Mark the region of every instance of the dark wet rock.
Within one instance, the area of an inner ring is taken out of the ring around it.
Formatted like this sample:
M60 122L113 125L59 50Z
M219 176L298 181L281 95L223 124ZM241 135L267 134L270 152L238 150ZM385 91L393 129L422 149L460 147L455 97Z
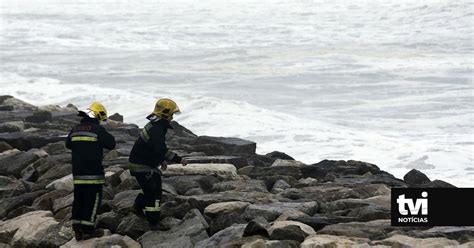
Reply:
M27 167L29 165L40 159L40 157L32 152L20 152L6 157L0 160L0 174L3 175L12 175L18 178L22 177L21 176L21 171Z
M328 225L331 225L339 223L344 223L357 221L358 219L354 217L339 216L328 214L316 214L311 217L302 217L298 216L290 217L287 219L290 220L297 221L308 225L312 227L315 231L318 231L324 227Z
M28 206L31 205L35 198L36 198L47 192L48 191L42 190L34 192L28 193L27 193L20 195L7 198L4 198L0 200L0 219L7 216L10 211L14 210L14 209L24 205Z
M8 214L6 217L6 219L12 219L22 215L29 212L35 211L36 209L32 207L28 206L21 206L19 207L14 209L10 212Z
M120 122L123 122L124 119L123 115L118 114L120 113L116 113L108 117L109 120Z
M294 158L293 158L287 154L282 152L276 151L272 151L274 152L271 152L267 154L266 155L266 156L277 159L290 160L294 160Z
M254 142L238 138L215 137L207 136L198 136L193 144L197 145L201 145L205 144L218 145L224 148L225 155L250 155L255 154L256 147L256 143Z
M255 180L251 179L253 180L237 180L227 181L216 183L213 185L212 190L214 192L220 192L232 190L243 192L268 192L266 185L265 185L264 181L260 180Z
M0 105L0 111L13 111L14 109L14 107L9 105Z
M135 214L131 213L122 219L122 220L116 230L116 232L122 235L126 235L134 239L136 239L142 235L146 232L150 230L150 228L146 220L135 215Z
M274 184L271 192L275 194L280 193L289 188L291 188L291 184L290 186L286 181L282 180L279 180L274 183Z
M239 238L242 237L245 226L244 224L234 224L214 234L209 238L201 241L197 243L195 247L204 248L220 247L224 244L231 241Z
M282 214L286 212L301 212L306 214L311 215L315 214L318 210L318 202L304 202L300 203L296 202L274 202L276 203L260 204L253 204L248 206L245 210L243 217L249 220L254 219L258 217L263 217L268 221L272 221Z
M287 166L265 167L259 167L250 166L240 169L238 172L239 175L246 175L254 179L260 179L268 181L272 181L273 178L273 182L268 182L272 184L279 179L283 179L289 176L299 180L302 176L301 171L299 167L291 166Z
M46 181L50 181L61 178L70 174L71 174L72 170L72 165L70 164L56 164L54 162L52 168L46 168L42 168L40 165L37 169L38 171L42 170L44 171L45 169L47 170L43 175L40 171L39 173L41 174L38 180L38 182ZM44 167L51 166L49 165L45 165Z
M370 172L375 175L381 172L381 171L376 165L364 162L350 160L348 161L339 160L341 161L328 160L324 160L318 163L308 166L301 168L301 171L304 177L311 177L317 179L323 179L329 173L334 173L338 175L363 175L368 172Z
M254 154L254 155L249 156L247 159L249 163L250 166L261 167L267 167L271 166L276 159L265 155Z
M373 240L383 239L387 238L389 233L396 230L403 230L403 228L391 226L391 221L388 219L384 219L382 220L376 220L368 222L356 222L342 223L331 225L326 226L317 233L320 234L327 234L331 235L352 237L367 238Z
M358 185L379 184L384 184L391 187L407 187L406 183L402 180L396 178L392 175L385 172L381 172L377 174L359 175L349 175L339 176L335 178L334 182L339 185L347 186L354 185Z
M295 187L299 188L303 187L307 187L314 186L318 185L319 181L316 179L309 177L307 178L302 178L298 180L295 184Z
M447 182L440 180L435 180L431 182L424 185L423 186L423 187L432 188L455 188L457 187Z
M186 175L184 176L175 176L163 178L163 182L168 184L172 186L176 190L178 194L183 195L188 191L194 188L200 188L204 190L204 191L208 191L212 188L214 184L218 183L220 181L215 176L207 175Z
M184 200L193 200L197 205L202 206L202 211L206 207L214 203L236 201L244 201L252 203L270 202L275 200L275 196L271 194L259 192L250 192L228 191L216 193L199 195L191 196L180 196L177 198Z
M334 184L329 185L321 184L322 185L307 187L300 188L298 189L290 188L279 194L289 199L302 201L305 200L312 200L316 199L322 202L329 202L341 199L351 198L360 199L371 197L376 195L385 194L391 190L384 185L379 184L359 185L352 185L353 188L349 187L341 186Z
M174 227L170 230L166 231L151 231L147 232L142 236L138 240L143 247L168 247L172 246L185 247L192 247L200 241L209 238L206 230L209 226L202 215L200 214L198 210L194 209L187 214L180 225Z
M28 191L28 185L20 180L18 180L14 178L4 176L0 176L0 199L4 199L10 197L16 196L24 193Z
M11 146L7 143L3 141L0 141L0 153L3 153L5 151L11 150L14 148Z
M250 221L249 221L244 230L243 235L244 236L248 236L259 235L265 237L269 237L269 234L268 229L270 225L265 218L261 217L258 217L254 219Z
M220 231L229 227L234 224L243 224L247 222L241 217L239 213L235 212L231 212L229 213L224 213L219 215L210 221L210 226L209 231L210 235L212 235Z
M234 165L236 168L240 168L244 167L248 165L248 162L246 158L241 156L192 156L190 157L186 157L186 160L190 163L226 163Z
M133 248L140 248L141 246L139 243L127 236L123 236L118 234L112 234L111 235L109 231L107 234L103 236L98 238L94 238L86 240L78 241L74 239L71 240L62 246L60 247L65 248L89 247L110 247Z
M231 202L227 202L215 203L210 205L205 208L204 213L207 216L214 217L218 215L224 214L228 214L234 212L240 214L244 211L244 209L251 204L247 202L233 201L229 201Z
M412 230L408 232L408 235L413 237L420 238L444 237L449 239L456 240L461 243L470 242L468 241L473 241L474 233L474 227L470 226L463 227L459 226L439 226L437 227L433 227L427 230Z
M303 232L299 226L295 225L289 225L284 227L275 229L270 236L270 239L275 240L294 240L299 242L303 242L307 235Z
M193 188L189 190L184 193L184 195L188 196L195 195L201 195L205 193L201 188Z
M53 204L56 199L59 199L67 196L70 192L71 191L62 189L63 190L55 190L44 194L40 196L35 199L34 200L31 206L37 210L48 210L52 211L53 209Z
M178 226L181 222L182 224L182 220L176 218L170 217L165 217L165 218L161 220L159 226L160 224L160 230L169 230L175 226Z
M451 240L444 238L432 238L420 239L411 237L404 235L394 235L386 239L379 241L374 241L370 244L376 246L399 247L460 247L458 241ZM468 245L464 247L469 247Z
M380 219L387 219L391 217L391 214L390 209L375 205L371 204L369 204L369 205L356 208L348 212L347 216L350 217L355 217L359 219L357 220L364 221L370 221Z
M20 132L24 130L24 123L20 121L15 121L13 122L8 122L0 123L0 133L7 133Z
M317 233L319 234L308 236L302 244L298 247L304 248L321 247L372 247L368 244L370 240L366 238L350 237L321 234Z
M33 112L31 116L27 116L25 119L26 122L39 123L47 122L51 122L52 120L52 113L49 111L35 111L37 112Z
M120 214L126 215L130 212L132 211L134 204L135 199L138 194L141 190L125 190L127 191L123 191L116 194L111 202L112 209L116 212Z
M50 130L40 130L36 132L24 132L6 133L0 134L0 141L3 141L15 148L24 151L26 151L32 148L40 148L50 143L61 141L64 141L66 138L63 132L54 131Z
M74 196L71 192L71 194L65 196L57 199L53 200L53 208L52 206L53 213L56 213L62 209L72 206L74 198Z
M412 185L422 185L431 182L431 180L423 173L418 170L414 169L413 169L409 171L403 178L406 183Z

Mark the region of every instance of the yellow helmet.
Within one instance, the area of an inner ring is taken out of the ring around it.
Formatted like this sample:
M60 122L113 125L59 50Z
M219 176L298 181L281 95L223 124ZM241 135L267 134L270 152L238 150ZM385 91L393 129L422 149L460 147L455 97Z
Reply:
M107 119L107 111L105 107L100 103L98 102L93 102L88 109L92 111L97 119L100 121L106 121Z
M180 110L176 103L173 100L165 98L161 98L163 99L160 99L156 102L155 107L153 113L154 114L159 117L166 119L170 121L173 119L173 114L181 112L180 111Z

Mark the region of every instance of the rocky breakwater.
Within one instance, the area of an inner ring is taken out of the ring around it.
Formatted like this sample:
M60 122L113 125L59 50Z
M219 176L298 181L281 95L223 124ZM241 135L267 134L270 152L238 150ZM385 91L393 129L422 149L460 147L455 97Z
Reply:
M167 137L169 146L192 162L188 167L170 165L163 177L164 200L162 207L161 230L151 231L146 222L131 211L139 186L126 169L128 155L139 132L138 126L121 122L121 115L114 115L106 126L117 139L117 148L105 154L104 163L107 179L97 225L107 231L103 237L78 242L73 237L70 219L71 205L73 199L70 154L63 143L67 132L78 120L75 107L71 104L65 107L51 106L37 107L9 96L0 96L0 247L109 247L115 245L119 247L337 247L357 246L362 247L433 247L463 245L468 248L474 246L474 227L399 228L390 225L390 187L409 187L422 185L428 187L454 187L448 183L437 180L432 181L421 172L413 170L402 179L398 179L373 164L357 161L324 161L309 165L296 161L282 152L274 152L264 155L255 154L256 144L250 141L234 138L199 136L175 122Z

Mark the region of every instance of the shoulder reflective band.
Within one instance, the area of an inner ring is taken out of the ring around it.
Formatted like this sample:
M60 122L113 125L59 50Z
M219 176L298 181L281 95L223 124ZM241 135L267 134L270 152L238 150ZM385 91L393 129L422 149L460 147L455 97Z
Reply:
M80 136L74 136L76 137L71 137L71 141L73 142L82 141L94 142L98 140L97 139L96 137Z
M159 212L160 210L160 200L155 200L155 206L153 207L145 207L145 211L148 212Z
M149 134L149 130L152 128L152 124L151 123L147 123L149 124L145 125L140 134L140 137L146 142L148 142L150 138Z
M71 135L71 137L80 136L95 137L99 136L95 133L91 132L77 131L79 132L73 132Z
M79 179L77 180L73 180L73 184L105 184L105 179L89 180L83 180Z
M75 180L90 180L103 179L105 178L104 175L74 175L73 178Z

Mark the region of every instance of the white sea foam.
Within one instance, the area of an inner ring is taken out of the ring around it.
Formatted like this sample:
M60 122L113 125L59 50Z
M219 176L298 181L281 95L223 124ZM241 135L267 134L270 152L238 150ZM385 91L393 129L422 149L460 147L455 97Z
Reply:
M244 1L106 1L102 0L74 1L54 1L2 0L0 4L1 11L0 24L0 94L11 94L38 105L73 103L83 108L93 100L101 100L113 112L123 113L128 121L143 124L156 99L163 96L175 98L184 112L176 119L200 135L235 136L255 140L261 153L277 150L284 151L308 164L324 159L354 159L372 162L400 177L411 168L420 168L431 178L442 179L460 186L474 186L474 174L468 168L474 167L474 111L472 3L468 1L389 1L377 2L248 0Z

